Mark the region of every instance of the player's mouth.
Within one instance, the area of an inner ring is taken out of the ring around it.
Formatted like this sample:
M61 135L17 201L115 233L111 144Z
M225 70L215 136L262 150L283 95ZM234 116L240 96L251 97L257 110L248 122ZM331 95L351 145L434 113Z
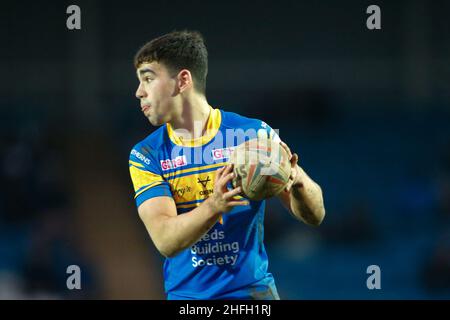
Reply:
M144 112L145 113L149 108L150 110L151 105L147 104L143 105L141 105L141 109L143 113Z

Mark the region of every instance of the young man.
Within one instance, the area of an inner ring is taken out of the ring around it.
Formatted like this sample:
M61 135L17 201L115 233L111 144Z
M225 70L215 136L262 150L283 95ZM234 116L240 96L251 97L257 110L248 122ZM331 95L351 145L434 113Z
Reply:
M233 175L232 166L227 163L231 149L238 144L239 137L228 135L230 131L266 132L271 139L278 140L278 135L262 121L211 107L208 103L205 94L208 55L202 36L197 32L182 31L166 34L144 45L137 53L134 61L139 81L136 97L140 100L141 109L152 125L160 127L132 149L129 164L139 214L156 247L166 258L164 265L165 290L168 299L279 299L273 277L268 271L268 261L263 242L263 226L265 201L250 201L240 196L241 188L229 188ZM291 153L288 147L280 140L281 144L288 152L293 170L288 184L279 197L288 210L298 219L310 225L319 225L325 216L321 189L297 164L298 156Z

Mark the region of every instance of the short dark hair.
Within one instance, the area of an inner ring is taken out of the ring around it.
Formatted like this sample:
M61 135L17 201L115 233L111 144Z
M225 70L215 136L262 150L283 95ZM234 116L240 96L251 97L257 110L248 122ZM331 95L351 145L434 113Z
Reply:
M200 93L205 94L206 84L206 80L208 69L208 55L203 36L197 31L192 31L185 30L181 31L174 31L154 39L144 45L136 54L134 60L135 69L143 63L149 63L155 61L164 64L172 75L176 74L183 69L188 69L191 73L194 80L194 88Z

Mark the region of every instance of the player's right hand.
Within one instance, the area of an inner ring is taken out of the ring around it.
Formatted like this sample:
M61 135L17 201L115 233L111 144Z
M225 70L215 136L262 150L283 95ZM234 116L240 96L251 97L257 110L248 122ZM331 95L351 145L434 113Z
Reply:
M234 207L239 206L244 206L249 204L249 200L238 200L234 197L242 192L242 190L240 186L230 190L227 187L228 182L232 180L234 176L233 170L233 166L234 165L230 164L221 168L216 171L216 176L214 186L214 190L211 196L207 199L213 211L217 213L228 212Z

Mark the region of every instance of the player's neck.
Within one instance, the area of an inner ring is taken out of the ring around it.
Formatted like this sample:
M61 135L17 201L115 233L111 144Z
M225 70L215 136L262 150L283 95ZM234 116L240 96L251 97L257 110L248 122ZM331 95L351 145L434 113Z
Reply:
M194 95L184 101L180 111L170 122L172 129L177 130L176 135L188 139L195 139L201 137L205 131L207 122L210 115L211 107L207 101L205 96L201 95Z

